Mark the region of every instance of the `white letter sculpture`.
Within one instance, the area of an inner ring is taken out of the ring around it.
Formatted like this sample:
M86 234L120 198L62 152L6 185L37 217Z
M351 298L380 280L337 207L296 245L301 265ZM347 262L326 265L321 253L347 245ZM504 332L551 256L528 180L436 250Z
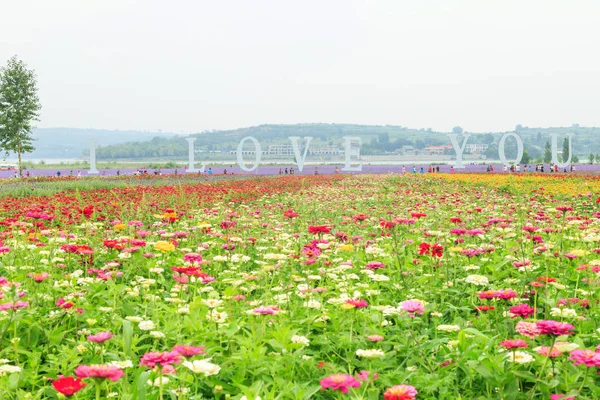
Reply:
M96 155L95 151L96 147L96 143L93 139L90 143L90 168L88 172L88 175L98 174L99 172L96 167Z
M465 150L468 139L470 136L470 134L463 134L464 139L462 144L463 145L459 146L457 138L458 134L451 133L447 134L450 139L456 154L456 162L454 166L455 169L461 169L466 168L462 162L462 158L464 150Z
M186 173L195 173L201 171L197 169L195 167L195 158L194 160L195 153L194 146L196 139L197 138L186 138L187 142L188 140L189 148L188 159L189 163L188 170L187 168Z
M308 151L311 140L312 141L313 137L304 137L305 142L304 153L301 157L298 141L299 137L288 137L292 141L292 145L298 170L300 172L302 172L304 164Z
M244 137L240 142L237 148L237 162L240 167L242 171L251 172L257 169L261 161L262 153L260 144L256 138L252 137ZM250 168L247 168L244 161L242 153L244 144L247 140L252 141L255 147L256 153L254 165Z
M567 134L569 150L569 156L568 160L564 163L558 163L558 154L557 143L558 139L556 133L551 134L551 135L552 162L560 168L565 168L569 166L571 162L573 151L572 141L573 133L569 133Z
M342 171L357 172L362 172L362 163L360 163L356 166L352 167L351 165L352 161L352 156L356 156L356 160L360 160L360 150L362 142L360 137L342 137L345 141L345 165L342 169Z
M514 165L519 164L522 158L524 149L523 142L520 136L515 133L509 132L511 133L505 133L502 137L499 142L499 157L502 162L505 166L511 166L510 162L506 159L505 152L505 142L508 137L514 137L517 142L517 156Z

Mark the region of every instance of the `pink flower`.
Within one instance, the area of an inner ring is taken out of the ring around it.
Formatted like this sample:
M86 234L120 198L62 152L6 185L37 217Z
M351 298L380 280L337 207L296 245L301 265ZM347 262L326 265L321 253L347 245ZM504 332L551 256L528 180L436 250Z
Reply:
M181 354L176 351L172 351L170 352L149 352L144 354L140 360L140 366L145 366L149 368L154 368L158 364L164 367L164 366L181 362Z
M550 320L543 320L536 323L537 327L541 334L558 336L563 335L568 335L574 333L571 331L575 329L574 326L567 323L563 323L558 321Z
M535 314L536 310L536 309L533 308L526 304L519 304L521 305L514 306L509 309L510 313L513 314L512 318L514 318L518 316L520 317L527 318L531 315Z
M278 311L271 307L266 307L262 306L252 310L252 313L260 315L273 315Z
M572 360L574 365L584 364L588 367L600 367L600 354L592 350L581 350L573 350L570 354L569 360Z
M87 340L97 343L102 343L110 339L114 336L112 333L108 332L100 332L99 334L87 336Z
M117 367L109 365L79 365L75 370L75 375L80 378L102 378L109 379L115 382L119 380L125 374L122 370Z
M540 335L542 333L541 332L538 328L536 323L532 322L519 321L515 327L515 331L524 336L526 336L530 338L534 338Z
M365 300L357 299L347 299L345 303L349 305L353 306L353 308L363 308L368 306L368 304Z
M29 302L18 301L16 302L11 302L0 304L0 311L6 311L12 309L12 310L16 310L29 307Z
M370 335L366 338L372 342L376 342L383 341L384 339L384 337L379 335Z
M517 340L506 340L502 341L499 345L506 348L507 349L522 348L526 348L529 346L528 345L525 341L520 339L515 339Z
M554 358L558 357L563 353L558 349L554 347L551 350L549 346L543 346L533 349L539 354L544 357Z
M569 397L567 398L565 394L551 394L550 396L550 400L575 400L575 398L573 397Z
M384 400L411 400L415 399L418 393L414 386L407 385L397 385L387 389L384 393Z
M424 311L424 304L421 302L417 300L408 300L401 303L400 304L400 305L404 311L408 312L411 318L414 318L415 314L423 315Z
M375 261L374 261L367 263L365 267L366 268L370 270L373 270L385 268L385 266L383 263Z
M173 347L173 351L174 351L185 357L191 357L200 354L206 354L205 350L205 346L198 347L186 345L177 345Z
M343 393L349 393L349 387L355 388L359 388L361 384L359 381L350 375L346 374L333 374L321 380L320 382L322 389L326 389L339 390Z

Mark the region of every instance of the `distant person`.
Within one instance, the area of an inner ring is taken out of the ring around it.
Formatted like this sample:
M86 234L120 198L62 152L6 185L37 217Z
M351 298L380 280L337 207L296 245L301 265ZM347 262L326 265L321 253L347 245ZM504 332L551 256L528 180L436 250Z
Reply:
M406 172L406 167L404 166L402 166L402 174L405 174Z
M290 168L290 175L294 175L295 173L294 169L291 167Z
M454 166L451 166L450 171L450 173L454 173Z
M440 171L440 167L438 166L440 165L436 166L436 172L439 173Z
M30 172L28 171L26 171L26 177L29 178L30 176Z
M286 167L284 171L285 175L288 175L288 168Z
M73 176L73 172L71 169L69 175L71 177Z
M61 175L61 174L60 170L59 172L58 170L56 175L59 179Z
M280 167L279 171L279 175L282 175L283 173L283 171Z
M226 175L227 175L227 169L224 169L223 174Z
M414 165L412 168L412 173L415 174L416 172L416 168Z
M79 169L77 172L77 178L81 178L81 172Z
M120 170L117 170L116 175L119 176L120 176Z
M419 172L421 173L419 174L424 174L424 169L425 168L421 167Z
M339 167L336 166L335 171L335 172L337 175L340 171Z
M318 174L318 169L316 166L314 170L314 175L318 175L319 173Z
M14 178L17 179L18 177L18 173L15 169L14 176Z
M179 169L175 168L174 173L176 175L178 175L178 170Z
M209 175L213 175L212 167L211 169L209 166L208 173Z

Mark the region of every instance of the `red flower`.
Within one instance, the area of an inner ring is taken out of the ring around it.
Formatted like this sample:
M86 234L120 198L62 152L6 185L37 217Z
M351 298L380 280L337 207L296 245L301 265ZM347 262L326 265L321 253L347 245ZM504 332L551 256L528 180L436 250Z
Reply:
M60 393L68 397L73 395L83 388L87 386L87 384L83 382L81 378L67 377L60 377L52 382L52 386Z
M308 232L315 235L323 233L326 234L330 233L331 229L329 226L322 225L324 226L309 226L308 228Z
M292 209L288 209L282 214L286 217L291 219L297 217L299 215L298 212L293 211Z
M436 257L442 257L444 248L441 244L437 243L431 245L427 243L424 242L419 245L419 254L422 255L430 255Z

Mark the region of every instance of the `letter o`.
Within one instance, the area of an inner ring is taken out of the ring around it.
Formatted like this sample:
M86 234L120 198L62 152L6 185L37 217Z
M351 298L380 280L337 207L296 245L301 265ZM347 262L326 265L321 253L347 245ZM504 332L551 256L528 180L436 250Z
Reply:
M506 159L505 152L505 142L508 137L514 137L517 142L517 157L513 165L519 164L523 156L524 149L523 142L519 135L512 133L505 133L500 140L498 145L499 149L499 157L503 164L510 167L511 163Z
M241 170L247 172L251 172L257 169L260 163L262 155L262 152L260 144L256 138L252 137L243 137L238 145L237 150L237 162ZM254 144L256 153L255 158L255 162L251 168L247 168L244 161L242 153L244 144L248 139Z

